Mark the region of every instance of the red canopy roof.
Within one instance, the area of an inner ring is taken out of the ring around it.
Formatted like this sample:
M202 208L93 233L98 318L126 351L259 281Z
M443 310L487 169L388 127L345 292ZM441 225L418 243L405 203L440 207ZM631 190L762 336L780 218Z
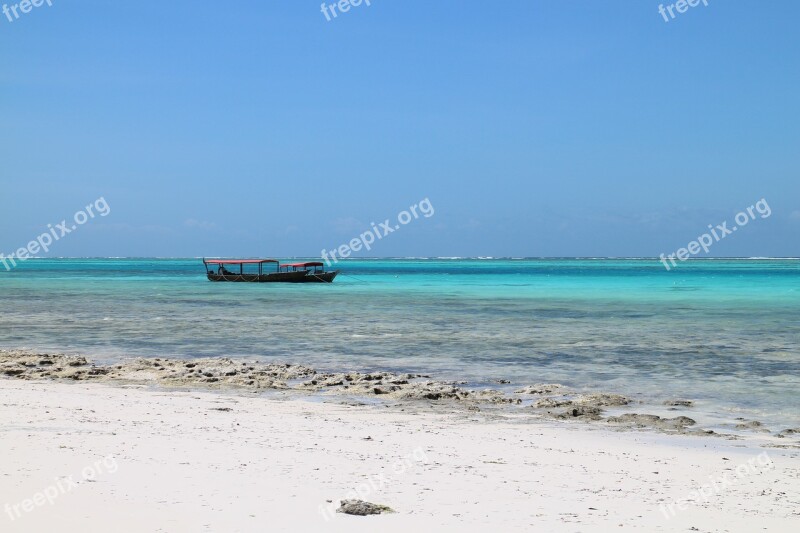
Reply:
M247 264L270 263L278 263L279 261L272 259L208 259L203 261L208 264Z
M302 262L304 263L299 263L285 264L281 266L292 267L306 267L315 266L313 267L323 266L323 262Z

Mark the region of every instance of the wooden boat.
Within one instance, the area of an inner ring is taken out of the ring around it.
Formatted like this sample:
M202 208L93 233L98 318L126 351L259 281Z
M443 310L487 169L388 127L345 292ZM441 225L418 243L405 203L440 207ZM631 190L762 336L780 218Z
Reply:
M279 269L281 270L286 269L286 273L304 271L307 273L306 278L302 281L307 282L332 283L339 272L337 271L325 271L323 262L302 262L300 263L295 263L280 265Z
M318 262L296 263L281 265L279 261L272 259L202 259L206 270L208 280L216 282L254 282L258 283L271 282L298 283L331 283L339 271L325 272L323 263ZM267 272L265 266L275 264L275 271ZM245 266L250 268L257 267L257 272L251 271L246 273Z
M207 276L210 281L221 282L282 282L297 283L302 282L307 272L281 272L279 261L272 259L215 259L207 260L203 260L207 272ZM245 265L256 265L259 272L244 272ZM265 272L264 266L269 264L275 264L277 269L273 272ZM229 266L234 270L227 270Z

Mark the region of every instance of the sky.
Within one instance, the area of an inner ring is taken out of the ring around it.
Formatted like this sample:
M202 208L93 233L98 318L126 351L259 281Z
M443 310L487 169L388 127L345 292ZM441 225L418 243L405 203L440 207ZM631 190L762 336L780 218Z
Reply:
M8 255L102 197L110 209L60 238L44 256L198 257L207 256L317 257L379 224L427 198L435 214L410 221L357 256L636 256L669 254L763 199L771 210L710 247L709 256L800 256L800 39L796 30L800 1L757 2L708 0L665 21L655 0L539 1L371 0L327 19L318 0L160 1L52 0L21 14L17 0L5 0L10 15L0 14L0 252Z

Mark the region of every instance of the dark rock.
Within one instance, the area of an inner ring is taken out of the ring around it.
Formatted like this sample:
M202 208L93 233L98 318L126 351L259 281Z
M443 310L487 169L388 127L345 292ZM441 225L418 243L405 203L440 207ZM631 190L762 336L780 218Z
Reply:
M749 422L737 424L735 427L737 429L758 431L761 432L768 432L770 431L763 427L763 423L756 421L749 421Z
M582 395L575 400L575 404L595 406L621 406L628 405L630 402L629 398L616 394L596 393L597 394Z
M563 386L559 384L534 384L526 387L522 389L516 390L515 393L520 394L546 394L551 393L559 389L563 388Z
M601 420L601 416L602 410L596 407L590 406L578 406L555 415L555 418L562 419L581 418L587 420Z
M676 399L672 400L668 400L662 403L667 406L672 406L689 407L693 406L693 401L689 400Z
M607 420L608 423L625 425L642 428L649 427L666 430L674 430L679 431L683 430L687 427L695 425L697 423L692 419L684 416L668 419L655 415L630 413L615 417L609 417Z
M666 423L678 426L692 426L696 424L696 421L688 417L684 416L679 416L679 417L668 419L661 419Z
M630 413L628 414L624 414L620 416L610 417L607 420L608 423L621 424L628 424L641 426L643 427L647 425L653 425L660 421L662 417L654 415Z
M547 397L548 398L543 398L536 401L533 406L537 408L552 408L565 406L569 406L573 404L572 400L565 399L561 398L557 398Z
M342 500L336 512L346 514L358 516L376 515L386 513L391 513L396 512L387 506L376 504L359 500Z

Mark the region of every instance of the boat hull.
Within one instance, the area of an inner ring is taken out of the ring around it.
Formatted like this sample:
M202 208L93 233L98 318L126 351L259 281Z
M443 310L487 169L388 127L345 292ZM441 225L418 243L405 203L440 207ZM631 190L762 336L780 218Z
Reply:
M212 273L210 272L207 274L208 280L215 282L240 282L263 283L275 282L294 283L300 283L305 282L306 272L280 272L265 274L228 274Z
M323 272L317 273L309 272L303 282L314 283L332 283L334 279L340 271L332 271L330 272Z

